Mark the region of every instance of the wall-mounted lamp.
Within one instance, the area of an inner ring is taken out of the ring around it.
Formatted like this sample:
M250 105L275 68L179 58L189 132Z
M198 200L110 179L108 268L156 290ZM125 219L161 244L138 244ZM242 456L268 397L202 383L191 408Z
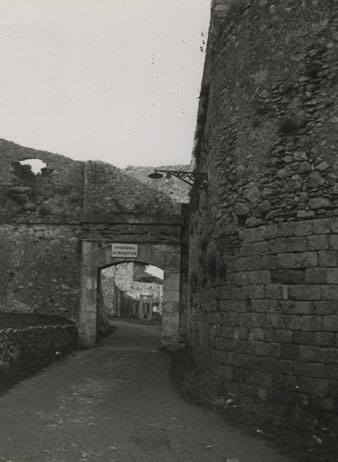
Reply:
M164 174L168 180L173 176L183 181L191 186L195 186L201 189L206 189L208 186L208 177L207 173L195 172L180 171L172 170L155 170L153 173L149 174L148 177L155 180L163 178Z

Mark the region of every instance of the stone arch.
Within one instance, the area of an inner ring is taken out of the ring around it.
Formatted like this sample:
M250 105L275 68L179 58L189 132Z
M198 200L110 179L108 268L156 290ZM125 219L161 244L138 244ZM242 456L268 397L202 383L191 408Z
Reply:
M138 258L120 258L112 257L111 252L111 245L102 245L98 242L82 241L81 284L81 293L79 327L79 337L80 343L84 346L93 346L96 341L97 293L99 272L106 267L126 262L140 262L156 266L164 270L163 293L162 339L162 345L175 349L179 342L180 296L180 272L181 264L180 245L174 244L138 244Z

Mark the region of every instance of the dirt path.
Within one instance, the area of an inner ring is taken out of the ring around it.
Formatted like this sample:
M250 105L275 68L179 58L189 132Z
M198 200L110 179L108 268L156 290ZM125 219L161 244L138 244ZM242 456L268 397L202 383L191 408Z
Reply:
M6 394L0 397L0 461L15 462L93 462L97 461L122 462L225 462L229 459L236 459L240 462L291 462L263 441L250 438L226 423L218 416L186 403L172 390L169 380L169 359L167 355L159 351L159 332L157 327L150 327L118 322L118 330L110 337L104 340L98 348L79 352L64 361L52 366L38 375L23 382Z

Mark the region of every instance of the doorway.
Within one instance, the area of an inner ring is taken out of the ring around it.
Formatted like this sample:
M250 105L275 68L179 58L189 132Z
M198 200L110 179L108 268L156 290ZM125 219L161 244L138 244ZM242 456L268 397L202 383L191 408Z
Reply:
M98 312L98 295L100 288L99 284L101 271L108 267L129 263L136 263L156 267L163 271L163 290L162 313L161 317L162 323L161 335L162 345L171 348L176 348L179 344L180 303L181 257L180 245L174 244L138 244L137 255L129 258L116 257L112 249L113 244L105 245L101 242L93 241L82 241L81 282L81 301L79 323L79 339L82 346L94 346L97 338Z

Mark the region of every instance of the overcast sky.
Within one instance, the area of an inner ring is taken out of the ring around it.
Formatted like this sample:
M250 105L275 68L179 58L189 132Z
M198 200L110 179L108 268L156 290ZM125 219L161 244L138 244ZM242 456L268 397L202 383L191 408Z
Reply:
M123 167L130 165L155 165L190 163L200 86L205 54L200 49L207 35L211 0L0 0L0 57L1 61L0 84L0 137L26 146L58 153L80 160L101 160Z

